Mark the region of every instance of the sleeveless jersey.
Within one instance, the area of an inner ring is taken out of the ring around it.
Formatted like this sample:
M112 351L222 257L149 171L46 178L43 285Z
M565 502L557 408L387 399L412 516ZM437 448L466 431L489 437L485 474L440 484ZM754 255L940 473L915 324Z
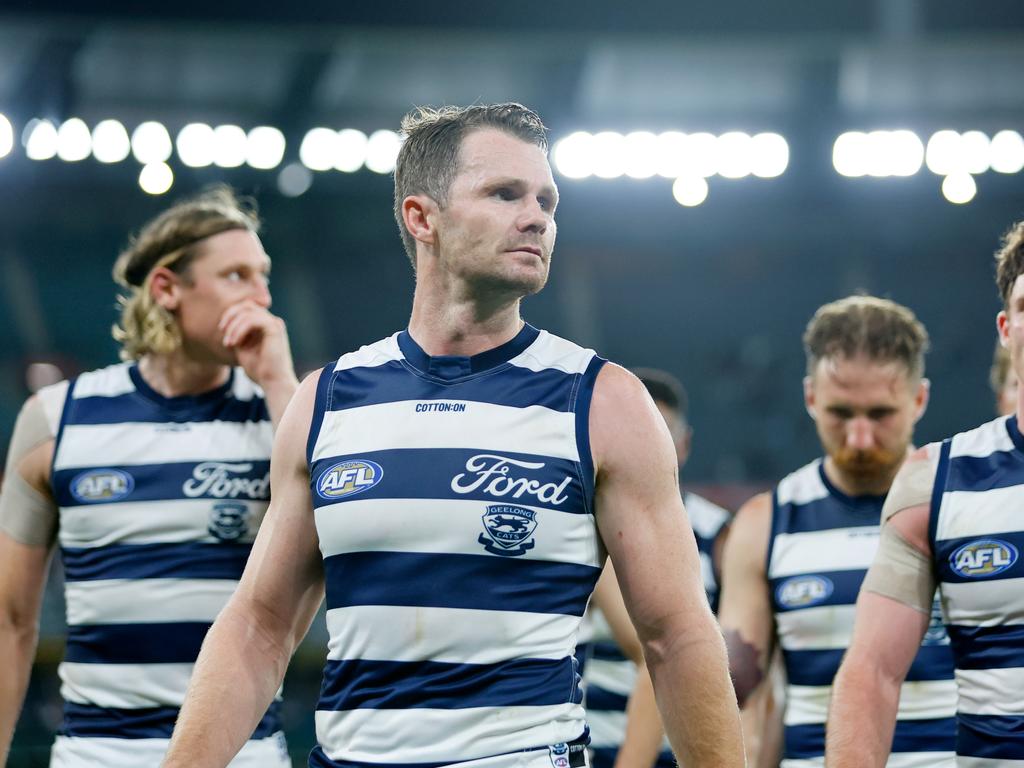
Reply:
M582 766L586 732L575 652L578 628L604 558L593 515L594 469L589 446L589 407L595 379L604 361L574 344L527 325L510 342L473 357L428 356L405 331L344 356L321 373L308 448L312 498L325 576L329 648L316 718L318 745L310 756L310 766L441 765L481 759L486 766Z
M585 686L585 703L591 738L591 750L595 768L611 768L625 736L627 702L635 683L636 665L623 655L600 611L593 610L588 613L592 620L594 629L583 674ZM682 496L697 543L705 589L713 610L717 610L718 589L713 560L714 543L731 517L727 511L695 493L687 492ZM657 762L658 767L673 768L676 761L666 738Z
M819 459L786 477L775 489L767 571L772 605L787 677L783 768L824 764L825 725L832 682L852 637L857 593L878 547L880 517L884 496L849 497L830 484ZM891 756L887 764L891 768L914 766L954 766L955 696L951 651L936 608L928 631L902 688Z
M59 542L64 571L68 632L65 656L59 670L66 709L54 760L70 746L68 740L117 740L109 755L91 752L95 761L115 766L141 742L169 738L205 633L237 585L269 498L269 460L273 432L262 394L238 368L223 386L201 395L166 398L153 391L142 379L135 364L120 364L81 375L68 386L58 429L52 471L53 493L59 507ZM267 739L279 730L276 702L255 731L254 739ZM52 395L45 389L39 394L44 401ZM76 755L91 747L78 744Z
M1003 417L942 442L934 491L929 532L945 621L954 655L958 688L957 766L1024 766L1024 580L1024 517L1020 514L1024 503L1024 442L1014 416Z

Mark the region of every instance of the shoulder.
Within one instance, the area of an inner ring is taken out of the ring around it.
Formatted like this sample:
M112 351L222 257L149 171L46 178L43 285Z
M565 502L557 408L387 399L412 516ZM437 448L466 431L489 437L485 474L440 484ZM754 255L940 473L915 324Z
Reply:
M948 440L950 445L949 452L950 457L971 456L982 458L998 451L1013 451L1015 446L1011 434L1011 429L1016 430L1016 422L1009 417L1002 416L972 429L957 434Z
M332 370L336 372L358 368L376 367L394 361L402 360L404 356L398 343L399 331L389 336L371 344L365 345L354 351L342 355L334 364ZM313 374L319 379L320 370Z
M736 514L731 525L731 538L741 534L766 530L770 527L773 503L772 494L769 490L754 496L742 505Z
M821 459L816 459L809 463L789 474L778 483L776 493L780 505L785 504L801 505L829 496L829 491L821 477Z
M132 380L130 370L133 363L123 362L79 374L74 380L74 384L71 394L75 399L79 399L91 397L115 397L135 391L136 387Z

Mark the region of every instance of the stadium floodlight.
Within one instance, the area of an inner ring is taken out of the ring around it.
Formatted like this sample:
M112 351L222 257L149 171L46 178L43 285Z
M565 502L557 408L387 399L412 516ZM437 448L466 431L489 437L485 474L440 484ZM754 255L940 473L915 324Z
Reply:
M367 157L368 137L362 131L352 128L339 130L336 145L337 150L334 165L334 169L347 173L357 172L363 165Z
M889 132L886 143L888 175L900 177L907 177L912 176L919 172L923 164L925 151L924 144L914 131L902 129Z
M313 174L304 164L293 162L282 168L277 177L277 186L282 195L289 197L297 197L305 193L311 186L313 179Z
M751 137L746 133L735 131L729 131L717 137L715 150L717 157L717 173L724 178L733 179L743 178L751 174L751 168L753 164L753 151Z
M587 132L577 131L557 141L552 150L552 158L556 168L561 175L571 179L583 179L593 175L592 157L591 146L594 138Z
M968 173L974 175L983 173L989 170L990 140L986 134L980 131L972 130L962 134L960 138L960 149L962 157L962 169Z
M976 182L970 174L963 171L959 171L949 175L943 180L941 189L944 196L949 202L956 204L966 204L974 198L977 192Z
M867 171L868 135L862 132L854 131L841 133L833 144L833 164L836 171L841 175L852 178L864 176Z
M783 174L788 167L789 157L789 146L784 137L776 133L767 132L754 135L751 140L751 171L753 175L762 178L775 178Z
M177 135L176 146L178 155L183 164L189 167L198 168L207 167L213 163L214 155L214 131L212 127L204 123L191 123L184 126Z
M625 135L625 174L631 178L638 179L646 179L652 177L658 172L659 152L658 138L653 132L637 131Z
M611 131L605 131L594 134L590 148L591 156L590 161L592 165L594 175L603 179L611 179L620 177L625 174L626 160L626 144L624 135Z
M56 156L58 145L58 133L56 127L47 119L33 119L27 124L22 136L27 156L33 160L47 160Z
M927 144L925 158L928 169L938 175L946 176L962 169L961 137L958 132L950 130L940 130L932 135Z
M110 119L99 122L94 128L92 134L92 149L93 155L99 162L109 164L123 161L129 154L131 150L131 143L127 132L123 124L116 120Z
M13 147L14 137L13 127L7 117L0 113L0 158L7 156L11 151Z
M73 117L62 123L58 131L57 156L61 159L68 162L77 162L85 159L91 154L92 148L91 134L87 125L79 118Z
M395 166L402 141L396 132L385 129L381 129L372 133L369 137L367 143L365 164L368 169L376 173L385 174L392 172Z
M309 169L315 171L325 171L332 168L337 154L338 133L332 129L321 127L316 127L307 132L300 146L299 154L301 162Z
M717 137L710 133L704 132L697 132L686 136L685 165L685 174L693 173L705 178L709 178L718 172L719 165Z
M138 181L142 190L151 195L161 195L168 191L173 183L174 177L171 168L164 162L155 162L144 165L140 172Z
M213 132L213 160L215 165L224 168L235 168L245 164L247 155L247 135L240 126L227 124L217 126Z
M676 179L686 171L686 162L687 140L686 134L678 131L666 131L657 136L657 150L659 158L657 174L662 177Z
M268 170L275 168L282 162L286 147L286 140L284 135L279 129L269 126L258 126L249 131L246 143L246 161L249 166L257 169Z
M1019 132L1011 130L1001 130L993 136L989 148L989 164L992 170L1000 173L1009 174L1019 173L1024 167L1024 139Z
M155 121L142 122L133 132L131 138L132 152L137 161L145 165L156 163L164 163L170 158L172 151L172 144L170 136L165 126Z
M672 188L673 198L683 207L696 207L705 201L708 195L709 188L706 179L700 175L691 174L678 177L674 182Z

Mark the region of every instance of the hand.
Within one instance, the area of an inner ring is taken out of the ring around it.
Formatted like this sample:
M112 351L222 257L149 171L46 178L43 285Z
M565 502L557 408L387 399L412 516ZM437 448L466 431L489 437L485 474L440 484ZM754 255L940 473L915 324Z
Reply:
M217 324L223 335L222 344L234 353L238 363L249 377L265 390L278 383L285 383L294 387L296 380L285 322L252 299L248 299L228 307Z

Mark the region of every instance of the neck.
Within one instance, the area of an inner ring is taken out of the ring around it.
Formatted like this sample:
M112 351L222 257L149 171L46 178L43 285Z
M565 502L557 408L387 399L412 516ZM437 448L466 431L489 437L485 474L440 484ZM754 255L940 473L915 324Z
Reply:
M514 338L524 325L519 312L520 297L506 292L473 290L461 280L440 281L419 273L409 326L409 333L425 352L432 356L471 356L494 348Z
M844 471L835 463L831 457L826 457L824 463L824 471L829 481L844 494L854 497L867 495L882 496L887 494L899 469L900 465L895 466L891 470L880 473L869 478L853 475Z
M222 364L202 362L191 359L180 349L168 354L149 354L140 359L138 365L139 372L143 379L151 388L164 397L173 397L202 394L224 384L227 380L230 373L230 367Z

